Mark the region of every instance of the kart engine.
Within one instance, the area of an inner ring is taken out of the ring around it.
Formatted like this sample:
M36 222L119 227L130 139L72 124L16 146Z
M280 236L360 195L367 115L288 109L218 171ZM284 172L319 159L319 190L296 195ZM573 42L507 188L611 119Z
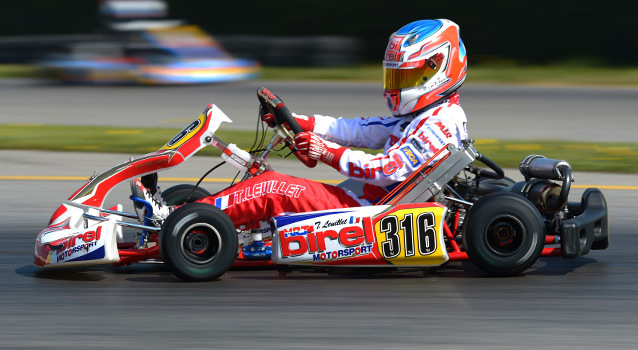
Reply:
M573 179L570 165L566 161L547 158L541 155L529 155L520 162L519 169L521 173L525 178L525 182L519 182L512 187L512 192L519 193L527 198L543 213L555 213L561 210L567 203L567 199ZM548 180L562 180L562 186L556 183Z

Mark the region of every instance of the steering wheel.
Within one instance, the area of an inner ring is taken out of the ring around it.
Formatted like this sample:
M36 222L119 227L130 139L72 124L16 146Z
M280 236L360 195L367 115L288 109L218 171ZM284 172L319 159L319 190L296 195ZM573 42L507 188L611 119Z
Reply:
M281 99L265 87L260 87L257 91L257 95L261 105L268 109L275 117L277 125L287 124L295 135L304 131L303 130ZM317 160L306 157L300 155L293 142L289 146L296 157L308 167L315 167L317 164Z

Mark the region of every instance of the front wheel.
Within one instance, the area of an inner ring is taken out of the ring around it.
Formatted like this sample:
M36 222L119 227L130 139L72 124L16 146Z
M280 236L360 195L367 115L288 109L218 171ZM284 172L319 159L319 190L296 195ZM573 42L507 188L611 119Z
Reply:
M545 236L543 219L537 209L525 197L509 192L497 192L481 198L471 209L466 217L463 238L465 249L471 261L482 270L490 274L500 276L508 276L520 274L536 262L542 252L544 246Z
M202 198L212 195L208 191L200 187L195 186L190 184L181 184L179 185L173 186L163 191L162 190L162 195L167 205L172 206L180 205L184 204L188 201L190 203Z
M208 281L217 279L229 269L237 256L238 242L235 226L228 216L218 208L204 203L190 203L180 207L168 216L162 227L159 239L159 247L161 256L164 262L175 275L186 281Z

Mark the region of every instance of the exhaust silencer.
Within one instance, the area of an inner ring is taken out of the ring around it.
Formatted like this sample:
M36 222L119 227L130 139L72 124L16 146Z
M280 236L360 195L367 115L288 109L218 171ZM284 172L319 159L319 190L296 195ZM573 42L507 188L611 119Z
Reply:
M528 180L532 178L548 179L553 180L565 180L566 176L570 177L569 181L573 181L571 173L571 167L569 163L563 160L550 159L540 155L529 155L520 162L519 169L522 175Z
M570 164L563 160L549 159L541 155L529 155L522 160L519 166L519 170L525 178L526 183L533 184L535 181L529 181L533 178L548 180L562 180L562 185L560 188L560 193L556 194L558 188L546 187L541 186L543 192L547 189L551 189L548 193L540 193L544 199L543 209L553 212L558 211L566 205L571 185L573 179ZM534 196L528 196L530 199Z

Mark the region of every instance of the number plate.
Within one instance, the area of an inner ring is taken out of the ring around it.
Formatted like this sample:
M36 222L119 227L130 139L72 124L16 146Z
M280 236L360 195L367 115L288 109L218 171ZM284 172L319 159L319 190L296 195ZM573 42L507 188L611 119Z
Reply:
M373 223L379 252L382 257L393 265L407 265L411 266L426 265L440 265L448 260L447 252L443 238L443 220L447 208L437 205L425 207L408 204L396 206L374 218Z

